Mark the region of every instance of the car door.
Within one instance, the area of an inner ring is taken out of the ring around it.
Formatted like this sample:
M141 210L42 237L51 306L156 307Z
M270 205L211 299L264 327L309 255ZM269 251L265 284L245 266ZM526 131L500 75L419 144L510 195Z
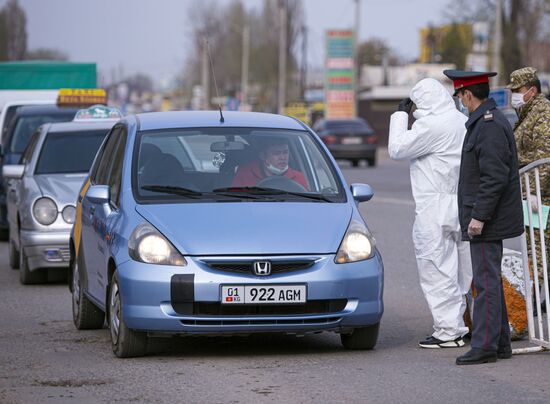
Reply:
M122 127L120 132L117 136L119 139L113 152L112 160L107 177L107 185L109 186L110 196L109 207L106 209L96 209L96 218L98 233L97 237L101 252L103 265L97 266L97 273L98 287L104 299L106 296L106 288L109 282L108 275L108 261L110 257L115 255L116 253L113 249L116 244L114 243L120 228L121 217L120 208L120 199L122 180L123 164L125 156L125 151L127 135L126 128Z
M81 216L82 222L81 241L79 251L82 255L81 258L84 264L82 268L85 272L86 290L90 296L100 302L104 300L101 294L100 282L98 278L98 267L104 265L102 259L104 246L99 235L103 232L101 231L99 218L105 207L92 202L85 196L81 200L82 211ZM119 140L120 126L115 126L111 131L107 138L106 142L99 152L97 166L92 169L90 180L92 186L97 185L108 185L108 176L110 168L113 162L113 154Z
M21 203L25 193L23 188L25 186L26 179L24 175L22 179L11 179L6 182L7 190L6 200L7 210L7 215L10 232L10 239L14 241L17 249L19 249L19 230L17 217L19 213L19 208L23 206L28 206ZM41 131L37 130L32 136L29 144L23 154L19 163L20 164L25 166L25 176L28 169L28 165L34 152L40 136Z

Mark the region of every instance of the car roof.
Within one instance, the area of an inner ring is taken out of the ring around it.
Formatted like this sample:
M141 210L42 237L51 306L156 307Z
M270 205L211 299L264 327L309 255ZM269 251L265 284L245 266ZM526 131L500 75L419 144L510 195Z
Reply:
M21 106L17 108L15 115L18 116L28 116L48 114L68 114L72 113L76 114L79 109L71 108L62 108L54 104L36 105Z
M75 122L65 122L51 123L48 129L48 133L57 132L55 133L64 132L68 132L87 131L94 130L109 129L113 127L119 120L110 119L100 120L98 119L97 121Z
M220 122L220 111L174 111L166 112L146 113L135 115L139 122L139 126L140 130L172 129L178 128L201 127L254 127L299 130L304 130L304 126L293 118L285 116L267 113L223 111L224 123Z

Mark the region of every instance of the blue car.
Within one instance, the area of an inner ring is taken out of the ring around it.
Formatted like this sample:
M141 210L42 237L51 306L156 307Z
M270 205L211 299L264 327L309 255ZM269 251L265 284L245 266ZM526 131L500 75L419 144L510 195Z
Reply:
M339 332L343 345L350 349L371 349L376 345L383 308L383 263L373 238L357 207L358 202L368 201L374 193L367 184L347 185L333 158L315 133L302 123L292 118L263 113L209 112L149 113L126 117L115 125L100 148L78 198L76 220L70 239L70 264L69 285L72 295L73 320L77 329L101 328L106 320L110 331L113 351L118 358L145 355L149 337L161 334L188 335L238 335L262 332L296 334L325 331Z

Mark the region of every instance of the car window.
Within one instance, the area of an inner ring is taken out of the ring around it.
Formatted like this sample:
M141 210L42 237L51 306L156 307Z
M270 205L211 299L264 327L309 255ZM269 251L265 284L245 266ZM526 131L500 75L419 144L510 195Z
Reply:
M15 123L9 149L13 153L22 153L25 149L33 132L41 125L45 123L49 123L70 121L74 116L74 112L64 114L57 114L34 116L20 116Z
M3 124L3 128L0 128L2 132L2 137L7 131L9 125L15 114L16 110L18 107L18 105L12 105L6 108L5 115Z
M35 131L31 138L31 139L22 156L19 163L22 164L27 164L30 160L34 151L37 142L40 135L41 130L36 130L38 131Z
M113 154L112 163L109 170L108 181L110 192L111 201L114 206L119 206L120 194L122 175L122 171L124 158L124 154L126 143L126 129L122 127L122 129L118 136L119 140Z
M333 202L345 199L341 184L330 161L310 132L303 131L257 128L206 128L188 130L183 129L141 132L136 139L134 161L132 165L133 177L132 185L137 196L150 200L167 199L184 199L188 201L228 199L227 192L241 192L243 198L249 200L254 199L242 193L260 192L259 188L278 191L276 200L296 200L295 194L305 194L317 195ZM185 191L178 191L170 192L170 188L181 188ZM168 144L175 144L171 149L164 148ZM196 193L190 199L189 191Z
M83 173L88 172L98 149L107 133L107 130L93 130L87 131L52 133L47 134L42 146L37 164L36 163L35 174Z
M99 161L97 170L92 178L93 183L97 185L108 185L108 177L107 177L115 148L117 143L119 139L118 139L121 128L120 126L113 129L102 152L101 158Z

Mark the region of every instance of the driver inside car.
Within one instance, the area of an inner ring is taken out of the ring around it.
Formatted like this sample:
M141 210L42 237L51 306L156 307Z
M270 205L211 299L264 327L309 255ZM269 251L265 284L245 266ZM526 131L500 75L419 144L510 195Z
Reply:
M274 139L264 143L259 155L259 159L245 165L239 166L232 182L232 187L244 187L263 186L259 183L270 177L285 177L297 183L306 190L310 189L304 174L289 167L289 156L290 152L288 142L283 139Z

